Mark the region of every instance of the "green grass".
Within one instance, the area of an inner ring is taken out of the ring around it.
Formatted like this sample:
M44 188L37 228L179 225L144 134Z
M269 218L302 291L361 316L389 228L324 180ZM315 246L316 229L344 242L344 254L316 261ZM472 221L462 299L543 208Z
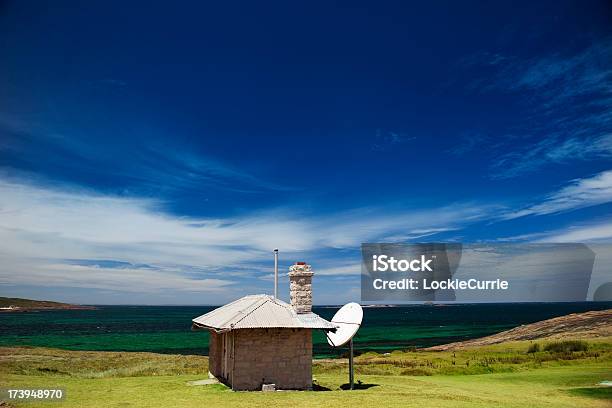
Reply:
M588 342L580 341L581 347L573 347L574 342L542 342L544 347L535 352L534 342L517 342L451 351L438 352L416 351L409 352L397 351L383 355L376 353L361 354L356 360L355 369L357 373L371 375L471 375L493 373L515 372L541 368L594 363L612 364L612 344L607 338ZM347 360L319 360L314 363L315 372L338 373L346 371Z
M0 376L15 374L34 377L41 376L51 376L55 378L73 377L86 379L115 377L158 376L197 374L206 373L208 369L208 358L201 356L170 355L150 353L128 352L69 351L65 350L30 347L19 347L17 348L0 348Z
M362 383L355 392L341 390L347 379L347 366L344 360L317 360L313 367L318 391L265 393L251 392L232 392L222 385L188 386L186 382L206 378L207 357L130 353L80 352L35 348L0 348L0 387L61 387L66 389L66 399L58 403L11 403L18 407L211 407L215 406L250 407L328 407L332 406L429 407L610 407L610 389L598 386L599 382L612 379L612 343L605 339L589 342L587 351L561 352L539 351L527 354L530 342L521 342L452 352L396 352L386 355L367 353L356 358L356 379Z
M586 341L576 340L568 340L566 341L557 341L551 342L545 345L543 349L546 351L560 353L567 353L583 351L588 351L588 344Z

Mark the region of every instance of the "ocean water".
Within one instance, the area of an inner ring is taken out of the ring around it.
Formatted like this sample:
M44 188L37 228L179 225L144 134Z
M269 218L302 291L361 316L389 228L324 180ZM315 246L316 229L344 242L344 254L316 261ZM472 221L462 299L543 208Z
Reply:
M184 354L208 354L208 333L199 331L191 331L191 319L212 310L211 306L99 306L98 310L81 310L47 311L20 313L0 313L0 346L21 345L51 347L75 350L139 351ZM361 352L372 350L382 352L413 347L424 347L485 336L520 325L571 313L612 308L612 302L585 302L581 303L508 304L481 304L419 305L371 308L364 308L364 322L355 339L355 349ZM316 357L337 356L347 351L342 349L330 349L322 332L314 332L314 352ZM330 320L338 307L315 307L313 311Z

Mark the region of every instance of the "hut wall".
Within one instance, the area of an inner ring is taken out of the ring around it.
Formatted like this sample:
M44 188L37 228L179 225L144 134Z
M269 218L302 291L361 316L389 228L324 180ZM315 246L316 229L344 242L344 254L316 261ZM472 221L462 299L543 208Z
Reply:
M232 390L261 390L262 384L275 383L277 389L299 389L303 390L312 388L312 336L311 329L244 329L234 331L234 356L231 380Z

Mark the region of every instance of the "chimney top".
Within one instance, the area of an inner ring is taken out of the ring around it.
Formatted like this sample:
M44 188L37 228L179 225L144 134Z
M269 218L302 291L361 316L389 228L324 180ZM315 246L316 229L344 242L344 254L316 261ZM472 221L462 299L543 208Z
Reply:
M312 275L313 273L310 265L305 262L296 262L295 264L290 266L289 269L289 276L302 275L306 274L307 275Z
M291 305L298 314L306 313L310 313L312 309L312 277L315 273L311 271L311 266L303 262L297 262L289 268L290 294Z

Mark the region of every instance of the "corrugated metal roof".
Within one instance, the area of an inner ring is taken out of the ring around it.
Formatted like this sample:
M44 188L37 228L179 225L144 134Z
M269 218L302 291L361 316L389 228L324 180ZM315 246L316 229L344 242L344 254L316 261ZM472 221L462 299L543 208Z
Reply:
M314 313L299 314L288 304L269 295L249 295L207 313L192 320L195 328L212 328L218 330L228 330L252 328L304 328L330 330L335 330L336 326Z

